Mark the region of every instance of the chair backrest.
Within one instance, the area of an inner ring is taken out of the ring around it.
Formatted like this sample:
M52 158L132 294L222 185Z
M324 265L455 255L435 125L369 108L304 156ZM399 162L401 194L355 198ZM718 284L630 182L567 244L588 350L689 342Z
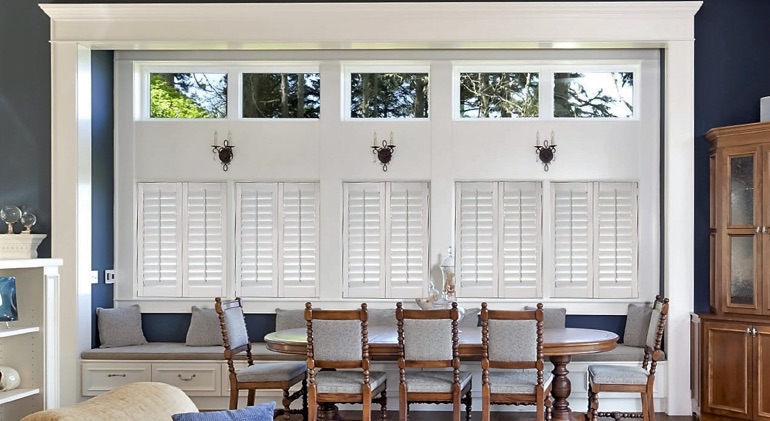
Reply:
M223 300L218 297L215 300L215 309L218 315L223 338L223 344L225 349L224 356L227 361L232 373L234 369L232 361L235 355L245 351L249 365L253 364L251 349L251 344L249 340L244 314L240 297L230 300Z
M539 384L543 382L542 372L544 367L543 356L543 322L544 318L542 302L538 304L535 310L514 311L506 310L489 310L487 303L482 303L481 313L482 333L482 368L537 369Z
M312 308L312 303L306 303L304 316L307 323L307 361L309 369L320 368L364 368L367 372L369 367L368 342L368 317L367 306L364 302L358 310L320 310Z
M404 310L402 303L397 302L396 315L398 329L399 367L454 367L459 370L459 331L458 326L459 312L455 301L450 309L422 310Z
M645 356L643 362L643 368L647 369L650 362L649 374L654 375L657 361L662 357L661 346L665 327L669 304L669 299L657 295L654 303L647 335L645 347Z

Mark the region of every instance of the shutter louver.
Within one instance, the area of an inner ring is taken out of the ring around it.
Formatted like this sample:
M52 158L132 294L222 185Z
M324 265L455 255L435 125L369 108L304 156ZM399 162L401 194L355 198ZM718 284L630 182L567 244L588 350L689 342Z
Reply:
M496 296L496 255L497 241L495 217L495 211L497 207L494 191L496 183L457 183L458 190L456 207L458 215L457 221L458 243L456 274L459 280L458 287L458 295L465 297L487 297Z
M346 236L344 243L345 250L344 254L345 258L344 267L347 285L345 297L368 297L373 298L382 296L385 291L380 291L385 275L381 272L384 248L384 236L382 232L382 211L384 199L384 190L383 185L375 183L350 183L345 185L344 206L344 228Z
M140 283L138 294L142 296L157 297L177 297L182 295L181 262L181 240L179 230L181 225L179 211L180 184L172 183L138 183L138 219L137 223L138 235L138 268Z
M290 184L282 184L282 228L280 265L282 269L282 279L279 283L281 297L312 297L317 296L318 274L317 262L318 258L317 184L310 183Z
M501 183L502 199L502 221L500 247L502 268L500 276L500 297L539 297L541 230L541 198L540 183L507 182Z
M592 211L591 207L592 187L590 183L552 183L554 199L553 203L554 259L554 297L568 297L572 298L592 296L592 260L593 248L591 243Z
M389 297L414 298L422 296L424 284L429 275L427 258L428 254L428 188L427 183L391 183L389 213L390 233L388 241L389 247L390 269L388 273L390 278L387 283Z
M275 249L277 249L276 221L277 213L277 186L272 183L237 183L236 188L237 204L236 227L236 234L238 238L236 242L236 273L237 293L242 296L249 297L277 297L277 266Z
M633 298L637 296L637 188L636 183L598 183L597 214L598 225L596 235L597 277L598 285L597 298Z
M185 281L183 291L183 296L190 297L208 297L224 295L225 275L224 269L225 221L225 210L224 205L225 185L217 183L190 183L186 185L185 228Z

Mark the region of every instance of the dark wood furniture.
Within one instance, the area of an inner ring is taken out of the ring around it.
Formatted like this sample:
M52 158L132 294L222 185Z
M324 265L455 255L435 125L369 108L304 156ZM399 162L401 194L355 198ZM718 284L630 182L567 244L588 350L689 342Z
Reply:
M568 376L568 364L571 360L572 355L610 351L616 347L618 338L615 333L595 329L566 328L562 329L543 329L543 353L554 363L552 394L554 398L552 416L554 420L571 420L568 398L571 392L571 384ZM369 340L369 349L371 360L394 360L398 358L398 341L396 328L379 327L370 329ZM269 334L264 337L268 349L277 352L299 355L305 355L307 351L306 334L305 329L290 329ZM481 328L464 328L459 334L459 357L463 360L480 360L482 354L481 343Z
M325 414L329 412L328 408L335 403L362 403L362 421L369 421L371 417L371 402L380 403L382 421L387 419L386 373L382 372L370 372L370 360L368 348L368 319L367 306L364 302L359 310L320 310L312 308L312 304L307 302L304 315L307 322L307 357L309 410L308 417L309 421L316 421L319 404L324 407L321 412Z
M706 135L710 149L710 236L711 256L710 279L710 302L711 312L694 315L691 320L693 344L691 361L698 364L691 368L700 376L690 382L700 390L693 397L693 413L704 420L770 420L770 373L767 368L770 349L770 261L770 148L770 122L766 122L711 129Z
M588 409L587 418L592 421L596 421L598 417L611 417L617 420L624 418L642 418L646 421L654 421L653 389L657 363L662 357L661 345L669 306L669 299L657 295L654 303L644 351L645 353L641 368L634 367L603 365L589 365ZM599 402L598 397L600 392L624 392L637 393L641 394L642 413L618 412L599 412Z
M482 350L482 421L491 421L491 405L536 405L536 420L542 421L546 420L546 412L550 415L552 376L544 373L543 336L543 305L539 302L535 311L521 311L489 310L486 301L481 306ZM489 372L493 369L507 369ZM519 370L511 373L510 369Z
M227 361L230 381L230 394L229 409L237 409L239 392L247 389L247 405L254 405L255 390L274 389L283 389L282 409L276 409L276 415L283 415L285 420L289 421L291 413L298 413L303 415L303 419L307 420L307 405L306 368L305 364L295 362L254 364L240 297L233 300L225 300L215 298L215 309L219 317L224 347L224 357ZM245 351L248 366L237 371L234 362L234 356ZM303 400L302 409L291 409L290 404L301 396ZM302 388L290 394L290 388L301 382Z

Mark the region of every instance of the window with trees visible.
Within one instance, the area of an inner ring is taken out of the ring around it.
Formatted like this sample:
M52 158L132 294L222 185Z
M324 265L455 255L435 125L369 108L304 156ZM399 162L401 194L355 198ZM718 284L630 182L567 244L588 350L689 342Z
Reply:
M633 89L634 85L634 72L589 72L587 73L554 73L554 117L561 118L628 118L634 115Z
M320 73L243 73L242 78L242 117L247 118L320 118Z
M349 69L349 81L350 118L429 118L429 74L426 66L424 71L407 69L402 72L397 68L390 72L366 71L366 67L361 69L353 67Z
M149 118L186 119L202 119L223 118L227 117L228 74L224 73L150 73L150 85Z
M531 72L513 73L504 72L494 73L472 73L460 72L460 116L464 118L500 118L523 117L539 117L539 74Z

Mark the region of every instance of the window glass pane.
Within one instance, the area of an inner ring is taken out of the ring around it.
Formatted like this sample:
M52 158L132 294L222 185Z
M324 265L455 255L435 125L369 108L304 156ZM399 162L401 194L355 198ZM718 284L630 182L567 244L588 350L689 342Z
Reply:
M225 118L227 114L227 74L219 73L150 73L150 118Z
M460 73L460 116L464 118L493 118L538 117L538 100L539 80L538 73Z
M630 72L604 72L600 73L554 73L554 117L577 118L627 118L633 116L633 94L634 74Z
M247 118L318 118L320 114L320 74L316 73L305 74L269 73L245 73L243 77L243 112L242 117Z
M428 89L429 77L427 73L351 73L351 118L428 118Z

